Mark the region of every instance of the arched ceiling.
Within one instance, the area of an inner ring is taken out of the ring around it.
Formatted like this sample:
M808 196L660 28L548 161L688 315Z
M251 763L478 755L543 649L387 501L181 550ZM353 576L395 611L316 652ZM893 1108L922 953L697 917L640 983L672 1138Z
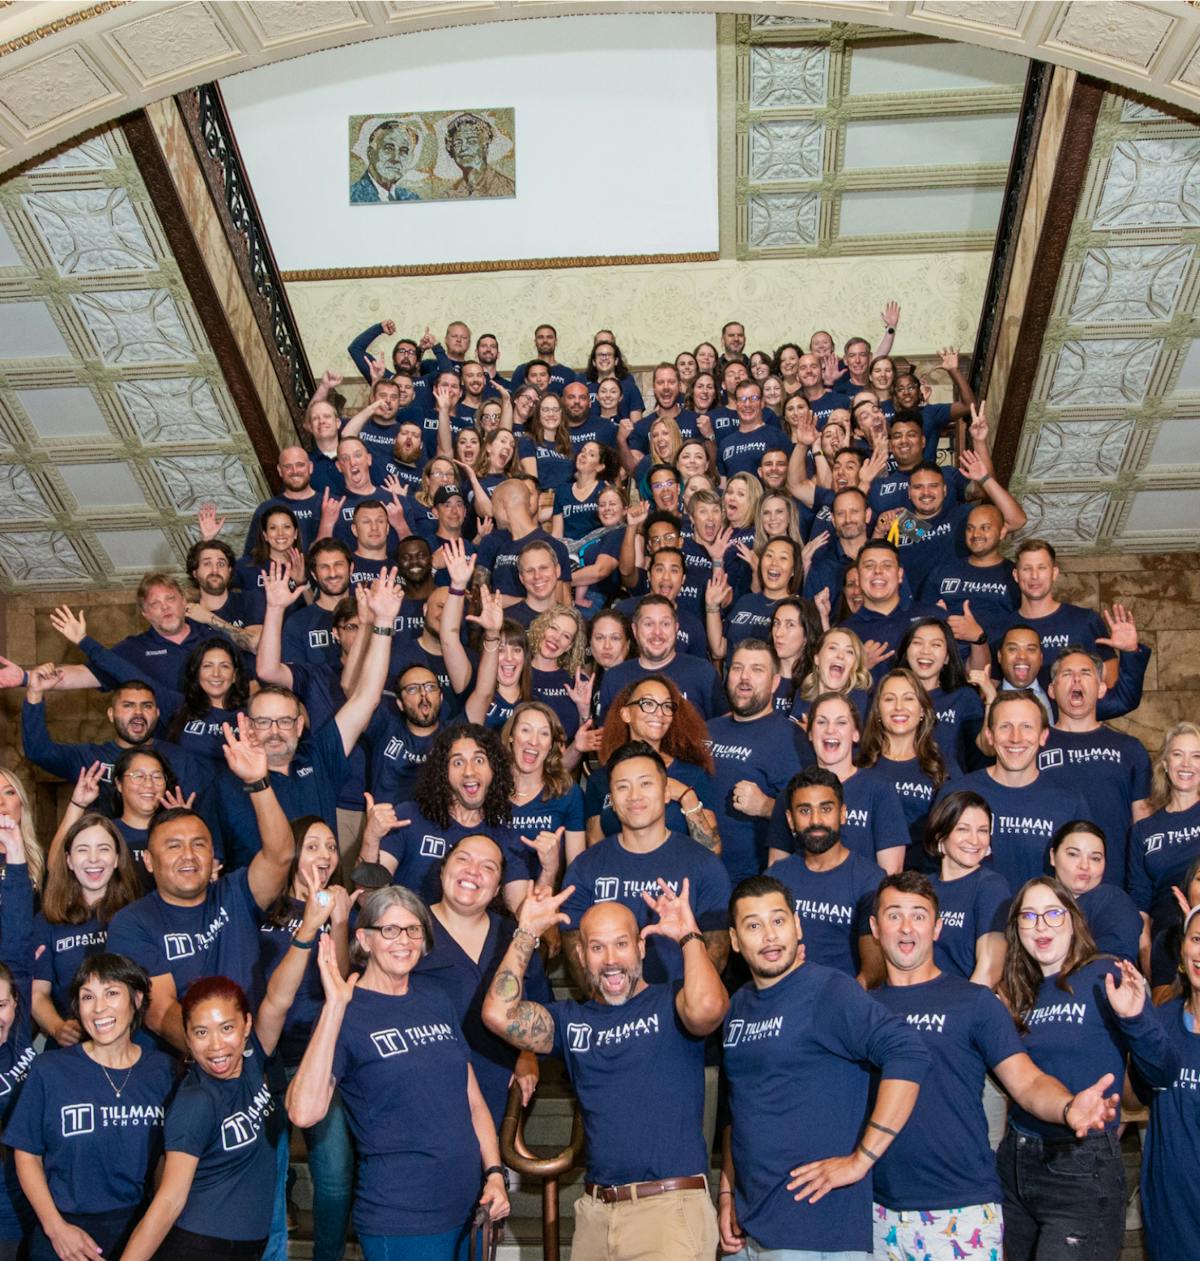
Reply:
M1200 11L1184 0L864 0L847 3L783 0L772 3L735 3L728 0L638 0L630 5L601 0L259 0L220 4L195 0L110 0L85 6L56 0L19 0L0 10L0 172L16 166L132 109L218 77L330 47L409 31L520 18L617 11L750 12L770 21L850 21L982 45L1068 66L1191 110L1200 109Z

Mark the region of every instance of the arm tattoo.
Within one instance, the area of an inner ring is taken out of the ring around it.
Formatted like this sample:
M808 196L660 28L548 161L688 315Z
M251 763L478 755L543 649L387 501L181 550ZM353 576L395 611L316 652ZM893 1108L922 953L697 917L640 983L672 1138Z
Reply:
M524 958L518 961L519 972L507 966L508 960L503 961L490 985L490 996L506 1005L506 1023L502 1037L516 1048L546 1054L553 1049L554 1031L553 1020L546 1008L535 1002L522 999L524 967L528 962L533 947L518 937L511 944L510 951L524 952Z
M691 838L713 853L719 855L721 851L721 844L719 835L715 826L710 826L705 817L707 811L703 807L691 815L684 818Z
M256 642L253 636L249 635L244 629L236 627L223 619L213 616L211 624L214 628L219 630L239 648L248 651L254 651L256 647Z
M722 972L728 959L730 944L729 934L727 930L713 930L703 932L704 943L711 962L718 973Z

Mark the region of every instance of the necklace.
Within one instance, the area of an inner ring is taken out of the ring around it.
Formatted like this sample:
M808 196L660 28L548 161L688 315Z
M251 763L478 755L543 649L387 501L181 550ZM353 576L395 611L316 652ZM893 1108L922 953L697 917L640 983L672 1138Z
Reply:
M117 1099L120 1099L123 1091L128 1085L133 1069L135 1065L131 1065L126 1072L124 1080L119 1088L115 1084L107 1069L103 1064L99 1064L105 1076Z

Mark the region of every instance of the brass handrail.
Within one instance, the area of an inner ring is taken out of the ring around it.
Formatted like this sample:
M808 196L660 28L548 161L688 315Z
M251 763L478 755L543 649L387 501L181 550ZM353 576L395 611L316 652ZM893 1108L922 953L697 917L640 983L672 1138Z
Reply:
M582 1118L577 1103L574 1107L571 1134L567 1146L555 1155L547 1157L537 1157L525 1144L524 1131L528 1110L523 1104L519 1085L514 1083L510 1088L499 1134L501 1153L504 1163L524 1177L535 1177L542 1180L542 1224L544 1261L559 1261L559 1178L579 1164L584 1147L584 1132Z

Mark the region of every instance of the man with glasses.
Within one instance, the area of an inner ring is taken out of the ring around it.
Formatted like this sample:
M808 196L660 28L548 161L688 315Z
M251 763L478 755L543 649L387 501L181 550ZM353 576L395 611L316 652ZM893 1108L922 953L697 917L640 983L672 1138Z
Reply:
M655 367L652 380L652 389L655 401L655 410L647 413L635 424L628 440L629 447L643 454L649 453L649 436L651 427L658 419L672 419L677 424L682 438L687 439L699 436L696 427L696 413L683 407L683 403L678 373L674 365L663 362Z
M380 700L388 669L395 619L400 607L400 592L391 573L386 573L370 587L365 599L372 620L371 635L355 690L328 721L305 736L305 722L297 695L287 688L273 683L263 687L248 705L248 738L265 753L268 778L289 820L312 814L322 819L333 829L337 829L337 803L342 786L350 772L350 757ZM246 865L260 849L261 837L249 802L228 773L217 779L214 795L226 865L230 869Z
M718 439L718 467L722 475L727 478L742 472L756 474L763 455L768 451L790 452L791 444L780 429L764 422L762 388L756 381L746 380L736 387L734 402L738 422L736 428L725 430Z
M417 775L427 759L429 749L441 726L443 689L436 675L424 665L412 665L401 671L394 681L395 706L379 705L363 735L363 742L369 751L368 786L375 801L393 802L407 800L412 797Z

